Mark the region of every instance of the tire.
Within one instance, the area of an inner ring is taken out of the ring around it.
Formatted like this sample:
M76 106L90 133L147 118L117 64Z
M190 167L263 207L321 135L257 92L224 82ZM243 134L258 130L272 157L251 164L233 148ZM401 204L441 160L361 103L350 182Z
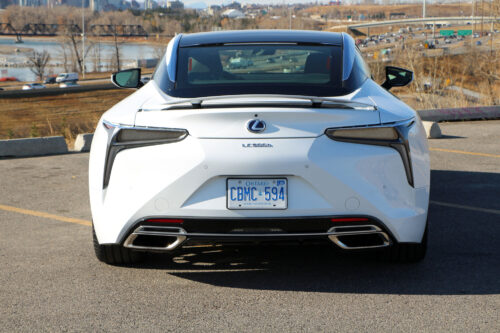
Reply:
M402 263L413 263L422 261L425 257L427 250L427 237L428 231L427 225L421 243L396 243L391 246L387 251L385 256L388 261Z
M100 245L98 241L93 227L92 226L93 238L93 242L95 254L98 260L107 264L114 265L130 265L135 264L141 262L143 258L143 254L124 247L120 245Z

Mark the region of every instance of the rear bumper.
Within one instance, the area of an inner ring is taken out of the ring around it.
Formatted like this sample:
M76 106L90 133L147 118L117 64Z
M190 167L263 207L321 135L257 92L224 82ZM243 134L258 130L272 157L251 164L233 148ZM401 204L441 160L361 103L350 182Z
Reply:
M287 220L304 219L311 221L320 216L368 216L383 223L384 229L396 242L420 242L425 229L429 196L428 169L421 170L424 180L411 187L408 183L401 158L395 149L334 141L326 137L291 139L253 139L251 143L272 143L272 148L249 149L242 146L247 140L198 139L190 136L178 143L129 149L119 153L114 163L108 188L102 189L105 151L102 134L98 129L93 142L89 172L91 205L96 234L100 244L121 244L145 217L175 217L196 222L200 225L212 225L213 221L238 220L261 223L282 218ZM226 179L236 178L260 177L288 178L288 206L286 210L227 210L226 190ZM202 237L216 239L218 232L192 230L186 227L187 238ZM318 231L306 230L306 234L320 232L320 237L328 238L328 227ZM277 237L275 233L269 236L258 235L254 237ZM415 165L414 169L418 175L421 168ZM417 155L412 157L412 161L420 161ZM283 238L299 237L282 235Z

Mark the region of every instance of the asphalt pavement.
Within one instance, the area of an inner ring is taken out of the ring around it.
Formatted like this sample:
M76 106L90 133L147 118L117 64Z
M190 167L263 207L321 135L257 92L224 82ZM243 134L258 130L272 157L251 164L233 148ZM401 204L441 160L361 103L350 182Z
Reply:
M87 178L88 153L0 160L0 332L65 331L250 331L262 332L345 331L349 332L400 331L499 332L500 325L500 121L440 123L445 138L430 141L432 172L431 204L429 214L430 232L428 257L419 264L389 264L365 255L343 254L323 246L299 246L237 247L221 246L187 248L174 257L155 255L139 266L121 267L108 266L96 260L92 246Z

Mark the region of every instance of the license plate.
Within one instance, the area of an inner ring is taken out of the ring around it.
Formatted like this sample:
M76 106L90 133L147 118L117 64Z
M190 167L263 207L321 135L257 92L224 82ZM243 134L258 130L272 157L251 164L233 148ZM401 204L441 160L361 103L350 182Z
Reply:
M287 178L251 178L249 179L227 179L227 209L287 209Z

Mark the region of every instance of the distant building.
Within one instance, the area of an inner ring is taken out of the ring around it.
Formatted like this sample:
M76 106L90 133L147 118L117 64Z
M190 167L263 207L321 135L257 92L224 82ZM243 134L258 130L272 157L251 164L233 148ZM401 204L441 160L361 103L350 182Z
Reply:
M167 1L166 8L173 10L180 10L184 9L184 4L180 1Z
M134 9L140 9L140 5L137 1L133 0L131 2L131 8Z
M82 0L62 0L60 3L60 4L69 6L78 7L82 7ZM90 7L89 6L89 0L84 0L83 2L83 6L86 8Z
M24 7L29 7L46 6L47 3L46 0L19 0L19 6Z
M245 17L245 14L242 12L236 9L228 9L222 13L222 16L234 19L243 18Z
M90 6L89 6L92 11L99 11L103 8L100 7L100 1L98 0L90 0Z
M242 8L240 3L239 3L235 1L230 4L223 6L224 8L229 9L235 9L240 10Z

